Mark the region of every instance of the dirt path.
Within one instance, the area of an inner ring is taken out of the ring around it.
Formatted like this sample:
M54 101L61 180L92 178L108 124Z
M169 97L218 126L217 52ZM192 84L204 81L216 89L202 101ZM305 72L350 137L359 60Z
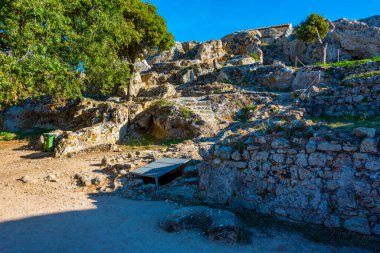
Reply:
M99 162L106 153L96 153L84 154L71 158L54 159L42 153L25 148L29 144L24 141L13 141L9 142L0 142L0 253L19 252L75 252L129 252L133 253L146 252L216 252L220 253L237 252L369 252L360 249L342 248L319 244L309 241L298 234L281 231L274 231L267 233L252 228L253 235L252 244L231 246L209 241L196 231L189 231L176 234L169 234L162 231L157 227L157 222L176 207L175 203L133 201L114 196L95 196L93 188L85 189L76 185L72 177L79 172L88 172L102 174L99 170ZM28 175L32 181L26 184L16 179ZM55 175L58 182L51 182L44 179L49 175Z

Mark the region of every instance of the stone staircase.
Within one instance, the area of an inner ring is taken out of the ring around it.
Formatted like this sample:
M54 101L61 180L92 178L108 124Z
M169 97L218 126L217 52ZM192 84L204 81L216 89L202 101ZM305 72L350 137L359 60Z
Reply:
M188 108L193 112L201 117L201 119L205 121L207 123L213 126L218 126L219 122L212 108L212 103L209 97L207 96L203 96L199 97L183 97L177 98L170 100L181 106L187 107Z

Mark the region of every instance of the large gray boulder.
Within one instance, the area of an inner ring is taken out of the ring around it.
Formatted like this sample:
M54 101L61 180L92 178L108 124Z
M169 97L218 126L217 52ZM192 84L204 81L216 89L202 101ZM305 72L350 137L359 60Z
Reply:
M176 210L165 218L160 224L161 228L168 232L178 232L184 230L199 229L206 233L210 240L214 240L223 241L229 243L235 243L247 238L245 238L248 234L246 230L242 228L237 217L232 213L228 211L201 206L196 206L192 207L187 207Z
M305 89L312 85L313 84L315 85L319 79L320 75L320 72L316 71L312 71L303 70L299 71L298 71L296 76L292 83L292 89L294 90L301 89Z
M293 82L294 78L294 69L283 65L279 65L277 66L273 66L267 67L267 72L263 71L261 75L256 77L257 82L262 86L272 91L281 91L288 90L291 86Z

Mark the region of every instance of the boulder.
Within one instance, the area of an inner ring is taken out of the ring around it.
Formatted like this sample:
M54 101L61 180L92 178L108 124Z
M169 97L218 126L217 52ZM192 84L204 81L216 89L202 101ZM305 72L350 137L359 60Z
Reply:
M354 133L357 137L370 138L374 138L376 134L376 132L377 130L373 128L360 127L355 129L354 128Z
M367 219L363 217L354 217L349 219L344 222L344 227L348 230L356 232L363 234L370 235L371 233L371 231Z
M269 90L278 91L288 90L291 86L294 79L294 69L289 67L277 66L273 66L270 70L267 66L268 71L263 73L262 75L256 77L257 82L264 87L265 87Z
M247 31L243 31L234 33L226 36L221 39L226 50L228 54L237 55L243 55L248 56L257 52L260 46L260 41L261 33L256 30L249 30ZM262 54L258 54L258 60L262 61Z
M159 84L159 74L155 71L150 71L150 72L143 74L141 74L141 79L144 84L145 82L145 86L155 86Z
M139 97L147 97L151 99L156 98L171 98L176 96L177 92L175 88L172 84L168 83L163 83L165 84L155 86L145 87L139 90L138 98Z
M378 140L369 138L366 138L361 142L360 151L364 153L377 153L378 151Z
M237 55L239 56L235 56L230 59L229 58L226 62L226 66L234 66L249 65L254 64L258 62L260 62L260 60L255 59L250 56L245 56Z
M222 58L226 53L223 48L223 45L221 40L210 40L212 41L208 41L201 44L195 57L195 59L197 59L203 61L211 60L215 59Z
M314 71L300 70L302 71L298 71L296 76L292 83L292 89L295 90L301 89L305 89L309 88L309 86L316 83L320 76L320 72L318 71Z
M271 143L272 148L277 149L281 149L288 148L289 146L289 141L283 138L279 138L275 140Z
M186 207L173 211L173 213L169 215L160 223L160 227L167 232L176 232L184 230L199 229L208 235L209 239L212 240L223 241L229 243L236 243L240 241L245 240L248 234L246 230L241 226L237 217L233 213L223 210L200 206L193 207Z
M141 72L145 72L151 69L151 67L146 60L141 60L143 61L136 62L135 65L136 70L141 73Z
M142 81L140 73L137 70L136 72L132 74L130 82L131 89L131 93L130 94L132 98L137 97L140 89L144 87L145 85L146 84ZM128 94L128 86L121 86L118 88L117 95L124 98L127 98Z
M133 128L140 132L145 134L148 133L159 139L188 139L197 137L202 135L207 136L214 134L216 130L202 120L199 115L195 114L189 109L178 105L169 101L163 103L162 100L154 103L147 109L136 116L132 122Z
M216 156L222 159L223 160L229 160L231 157L233 150L231 147L227 146L221 146L217 147L214 153L215 155Z
M108 148L112 145L118 143L126 135L126 127L128 122L129 112L129 108L118 105L112 103L108 103L110 112L109 117L106 121L75 131L69 131L63 132L57 142L54 152L55 157L61 157L97 148Z

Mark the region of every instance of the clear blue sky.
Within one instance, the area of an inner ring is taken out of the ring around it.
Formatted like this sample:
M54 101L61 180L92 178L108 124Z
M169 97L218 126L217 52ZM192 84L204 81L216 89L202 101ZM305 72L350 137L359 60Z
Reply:
M286 23L290 23L297 24L305 18L309 13L316 12L321 14L333 21L343 17L354 19L358 19L380 14L380 0L150 0L150 2L156 5L160 14L165 17L170 31L174 34L176 41L204 41L212 39L218 39L232 32L247 29Z

